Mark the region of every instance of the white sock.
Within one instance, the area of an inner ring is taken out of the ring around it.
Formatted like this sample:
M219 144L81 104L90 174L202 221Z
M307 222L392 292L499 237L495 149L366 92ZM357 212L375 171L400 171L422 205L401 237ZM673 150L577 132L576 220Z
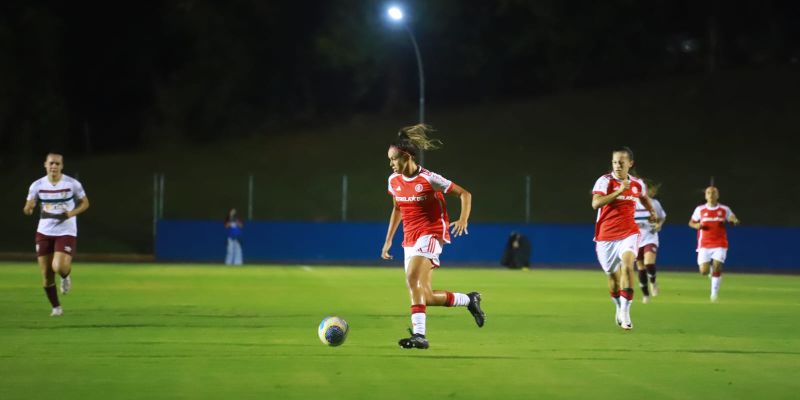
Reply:
M414 334L418 334L425 335L426 329L426 313L413 313L411 316L412 325Z
M711 295L714 296L718 295L719 290L721 282L721 276L713 277L712 275L711 282Z
M453 293L454 295L454 301L453 306L468 306L470 302L470 298L465 294L461 293Z
M618 312L621 310L621 301L622 297L620 296L616 297L611 297L612 301L615 305L615 307Z
M620 310L623 312L629 312L632 301L620 296L619 300L620 302Z

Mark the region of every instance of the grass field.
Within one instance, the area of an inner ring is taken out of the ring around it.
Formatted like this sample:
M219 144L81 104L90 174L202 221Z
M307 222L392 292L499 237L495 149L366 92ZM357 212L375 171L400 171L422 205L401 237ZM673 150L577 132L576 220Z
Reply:
M73 274L73 292L62 298L65 316L51 319L35 263L0 263L0 399L174 398L277 399L349 398L408 399L614 398L669 399L797 399L800 382L800 276L725 274L719 304L708 303L708 279L692 274L661 271L659 281L663 293L647 306L638 302L631 308L635 329L625 333L613 323L613 309L600 271L552 270L442 269L434 273L434 287L458 291L481 290L487 315L486 327L478 329L465 309L431 308L428 314L429 350L402 350L395 344L409 325L407 296L401 268L297 267L282 266L231 268L222 266L77 264ZM331 349L318 342L316 328L320 320L329 313L346 317L352 328L346 344Z

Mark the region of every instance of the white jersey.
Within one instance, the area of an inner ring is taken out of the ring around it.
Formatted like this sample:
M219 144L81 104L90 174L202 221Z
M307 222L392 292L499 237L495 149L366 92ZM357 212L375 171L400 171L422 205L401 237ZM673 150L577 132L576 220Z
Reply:
M639 199L637 199L634 217L635 220L640 229L641 234L640 241L640 248L648 244L659 245L659 240L657 232L655 232L655 224L650 222L649 221L650 214ZM650 198L658 219L662 220L666 217L666 213L658 200Z
M76 205L76 200L83 199L86 195L80 182L73 178L62 174L61 180L53 185L46 176L37 180L30 186L27 198L28 201L35 200L39 203L41 212L51 214L64 214L74 209ZM77 236L77 218L73 217L63 220L42 215L39 221L37 232L49 236Z

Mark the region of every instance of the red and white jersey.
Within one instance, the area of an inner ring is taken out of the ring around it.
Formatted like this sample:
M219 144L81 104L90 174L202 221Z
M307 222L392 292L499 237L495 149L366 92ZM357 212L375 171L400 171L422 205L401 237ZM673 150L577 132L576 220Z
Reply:
M55 184L51 183L46 176L35 181L30 187L27 197L28 201L35 200L39 203L41 211L51 214L63 214L74 209L76 205L75 200L83 199L86 195L80 182L70 176L62 175L61 179ZM72 217L63 221L55 218L41 217L38 225L37 232L49 236L77 236L77 217Z
M443 194L448 192L452 186L452 182L437 174L420 167L420 171L416 176L409 178L397 173L392 174L388 179L388 191L393 197L401 212L404 234L403 247L409 247L414 246L418 238L425 235L430 235L450 243L450 236L448 230L449 221L445 201Z
M698 249L703 248L728 248L727 236L725 226L725 222L730 221L734 214L728 206L718 203L716 206L712 207L707 204L697 206L692 215L691 221L701 223L705 229L699 229L697 233Z
M643 181L629 174L630 182L630 187L611 202L598 210L595 228L594 241L614 241L623 239L631 235L639 233L639 228L634 218L637 199L646 194L646 187ZM596 182L592 191L593 194L606 195L614 192L622 185L622 181L615 177L613 172L600 177Z

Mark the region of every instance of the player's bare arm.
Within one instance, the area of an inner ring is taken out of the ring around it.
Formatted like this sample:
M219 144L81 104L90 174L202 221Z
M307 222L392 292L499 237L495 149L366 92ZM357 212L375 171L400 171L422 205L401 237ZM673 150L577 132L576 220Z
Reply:
M658 217L654 206L649 196L645 195L640 196L640 201L649 212L650 214L649 221L652 223L658 223Z
M740 224L740 220L733 214L731 214L729 218L729 220L734 226L738 226Z
M472 197L471 193L458 185L453 183L449 192L459 197L461 202L461 209L460 216L458 220L450 223L451 233L456 237L460 236L463 234L468 234L468 220L471 210Z
M36 199L32 199L34 200L27 200L23 209L23 213L28 216L32 215L37 203Z
M391 247L393 238L396 231L399 225L402 220L402 216L399 208L394 198L393 200L392 198L393 206L389 221L389 225L386 238L381 253L381 258L387 260L393 259L393 256L388 253Z
M611 193L607 195L594 194L592 200L592 208L596 210L597 209L606 205L613 201L626 190L630 187L630 179L625 179L620 187L616 191Z
M688 224L691 228L698 230L704 229L702 222L690 220Z
M77 206L72 210L68 211L65 215L66 219L76 216L84 212L88 209L90 205L88 197L84 196L84 197L80 199L76 199Z

